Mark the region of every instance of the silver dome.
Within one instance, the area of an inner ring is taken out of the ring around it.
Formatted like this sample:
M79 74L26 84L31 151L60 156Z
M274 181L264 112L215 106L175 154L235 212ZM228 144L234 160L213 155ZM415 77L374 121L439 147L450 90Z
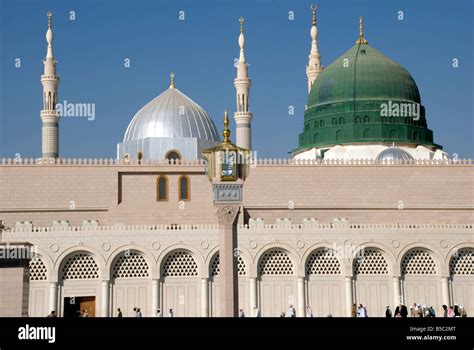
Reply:
M393 147L391 147L384 150L377 155L376 160L379 161L388 161L395 160L393 161L404 160L412 160L414 159L411 154L410 154L406 151L399 148Z
M219 137L215 124L203 108L189 98L173 86L168 89L148 103L137 112L128 126L124 136L124 142L142 140L146 138L168 137L175 138L195 138L204 140L220 142Z

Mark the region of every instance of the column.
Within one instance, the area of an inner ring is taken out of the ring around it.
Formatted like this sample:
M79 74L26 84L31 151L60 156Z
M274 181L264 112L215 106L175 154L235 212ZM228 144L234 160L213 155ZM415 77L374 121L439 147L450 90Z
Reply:
M393 308L395 308L400 304L402 303L401 293L400 282L400 276L393 276L392 280L393 292ZM395 309L391 310L394 311Z
M237 247L237 226L236 224L240 207L240 203L231 204L227 203L215 203L218 210L219 230L219 252L220 266L219 285L220 289L219 294L220 299L219 312L220 317L237 317L239 312L238 301L238 285L237 262L237 258L235 254Z
M57 310L58 302L58 282L50 282L49 285L49 308L48 312L55 311L58 316L59 314L59 310Z
M109 317L109 281L107 280L103 280L101 286L101 301L100 316L103 317Z
M346 310L346 315L347 317L351 317L352 306L353 302L352 293L352 276L346 276L345 279L345 290Z
M159 279L152 279L152 293L151 308L151 312L150 316L152 317L156 316L157 311L160 307L159 306ZM164 310L161 310L162 316L163 314Z
M204 317L209 317L209 287L208 278L202 278L201 281L201 316Z
M297 280L297 317L305 317L305 300L304 281L304 277L298 277Z
M442 304L443 304L449 307L450 303L449 298L449 292L448 281L448 277L444 276L442 276L441 279L441 290Z
M249 312L252 317L254 316L254 307L257 307L257 279L254 277L250 277L249 280L249 289L250 287L249 294L250 308Z

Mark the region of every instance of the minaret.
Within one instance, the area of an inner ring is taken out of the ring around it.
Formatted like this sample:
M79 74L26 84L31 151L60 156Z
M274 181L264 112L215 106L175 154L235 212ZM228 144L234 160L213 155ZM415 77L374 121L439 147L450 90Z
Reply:
M240 34L238 40L240 48L240 54L237 66L237 76L234 80L237 95L236 97L237 109L234 115L236 126L236 146L250 150L252 146L251 133L251 128L252 114L249 110L249 93L251 81L248 77L248 65L245 59L244 50L245 40L243 28L244 19L240 17Z
M310 33L312 39L311 48L308 65L306 67L306 71L308 82L308 95L311 89L311 88L320 72L323 70L323 67L321 66L320 57L317 40L318 34L318 30L316 24L316 16L317 6L313 5L311 6L312 14L312 25Z
M58 96L57 92L60 79L58 75L56 75L56 65L57 61L54 59L52 47L53 37L51 22L52 13L48 11L48 29L46 33L46 40L48 44L46 57L43 61L44 65L44 73L41 77L41 82L43 86L43 108L40 113L42 121L42 158L59 158L59 114L56 109L56 105L58 100Z

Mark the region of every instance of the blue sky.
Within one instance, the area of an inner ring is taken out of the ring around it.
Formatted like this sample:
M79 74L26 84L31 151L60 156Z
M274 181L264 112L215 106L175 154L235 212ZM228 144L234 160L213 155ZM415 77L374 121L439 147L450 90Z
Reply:
M96 115L94 122L83 118L62 118L60 124L60 152L62 157L111 158L116 157L116 145L122 138L129 121L140 108L168 87L170 71L174 71L176 86L205 109L221 130L223 110L235 111L234 67L232 62L238 55L239 16L245 17L246 53L252 81L250 108L254 115L253 130L253 145L260 157L285 158L290 150L297 147L298 134L302 131L304 107L307 96L305 68L310 47L310 0L199 1L183 0L94 1L90 0L0 0L0 157L14 157L17 152L23 157L34 158L41 155L41 129L42 87L40 81L46 49L47 10L53 11L54 51L61 79L59 101L95 103ZM365 35L370 44L408 69L418 84L430 129L434 131L435 142L444 146L445 150L462 158L474 158L473 114L473 0L362 0L358 1L318 0L319 44L323 65L328 66L331 62L353 46L358 35L358 17L364 16ZM452 68L452 58L459 58L459 68ZM178 11L185 11L185 21L178 20ZM124 58L130 58L131 68L124 68ZM404 10L404 21L399 21L396 14ZM15 58L21 58L21 68L15 68ZM75 11L76 20L69 20L69 11ZM294 11L295 20L288 20L288 11ZM295 106L295 115L288 115L289 106Z

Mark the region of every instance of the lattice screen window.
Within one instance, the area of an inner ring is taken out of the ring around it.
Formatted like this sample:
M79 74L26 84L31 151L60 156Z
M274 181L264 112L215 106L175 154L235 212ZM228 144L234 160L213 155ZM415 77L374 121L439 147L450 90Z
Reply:
M29 265L30 277L30 281L42 281L47 280L47 269L43 261L39 257L35 257L30 260Z
M355 274L369 275L373 275L388 274L388 264L384 256L380 250L376 249L369 249L363 249L363 254L356 257L354 261L354 270Z
M116 264L115 262L113 277L118 279L123 278L144 278L149 277L149 267L144 257L140 254L136 252L129 252L123 254L118 258Z
M294 271L293 264L288 254L284 251L275 249L264 253L263 257L260 259L259 270L260 275L293 275Z
M214 258L211 264L210 270L211 274L211 276L219 276L220 272L220 257L218 253ZM239 276L245 276L246 274L246 267L245 263L240 255L238 257L238 262L237 271Z
M162 275L165 277L189 277L198 276L198 266L191 253L187 251L174 251L166 257L162 267Z
M451 258L450 265L450 273L453 275L474 275L474 249L465 248L460 250Z
M99 279L99 269L94 259L90 254L86 253L79 253L68 258L62 269L62 277L64 280L79 279Z
M413 249L406 254L403 259L401 268L402 270L402 274L415 275L429 275L436 274L436 266L435 262L433 258L429 252L423 249Z
M336 256L336 252L332 249L321 248L315 251L311 254L307 261L306 266L306 275L337 274L341 274L341 269L340 264Z

